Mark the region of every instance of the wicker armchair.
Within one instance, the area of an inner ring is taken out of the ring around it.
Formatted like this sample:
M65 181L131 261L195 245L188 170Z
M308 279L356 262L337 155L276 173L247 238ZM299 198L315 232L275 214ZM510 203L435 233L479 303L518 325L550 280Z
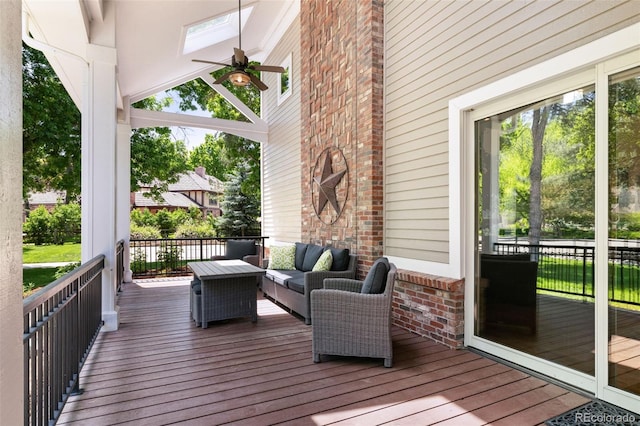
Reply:
M311 294L312 340L313 362L320 362L322 355L332 355L383 358L385 367L391 367L393 355L391 332L391 304L397 268L387 262L388 268L384 281L385 285L382 293L361 293L362 289L371 279L378 262L384 263L387 259L383 258L377 260L364 281L338 278L324 279L324 289L314 290Z

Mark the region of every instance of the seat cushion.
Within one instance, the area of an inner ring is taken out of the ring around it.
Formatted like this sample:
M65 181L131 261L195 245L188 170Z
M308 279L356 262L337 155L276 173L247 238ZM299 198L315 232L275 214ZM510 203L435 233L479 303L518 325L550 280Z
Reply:
M383 293L385 288L387 276L390 269L389 261L383 257L381 257L374 262L363 283L361 293L368 294L376 294Z
M301 271L311 271L318 260L322 254L325 249L321 246L313 244L308 244L307 247Z
M295 272L290 270L274 270L268 269L265 274L266 278L267 278L276 283L283 286L286 286L286 282L291 278L291 272Z
M248 255L256 255L256 243L252 240L228 240L226 248L226 257L229 259L242 259Z
M327 247L326 250L330 250L332 253L332 259L333 257L331 268L332 271L343 271L348 269L349 265L350 258L349 253L350 255L349 249L344 249L329 247Z
M304 294L304 281L305 273L302 271L294 271L290 278L286 281L286 287L293 291L298 292L296 293Z

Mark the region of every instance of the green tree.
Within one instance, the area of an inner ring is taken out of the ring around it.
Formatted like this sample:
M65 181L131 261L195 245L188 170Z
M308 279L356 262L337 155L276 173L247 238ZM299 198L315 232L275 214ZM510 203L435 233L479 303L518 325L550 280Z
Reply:
M131 191L139 190L141 184L150 188L149 195L155 197L168 190L168 184L177 182L180 174L188 170L187 162L188 154L184 141L172 139L171 130L167 127L134 129L131 138ZM172 101L168 99L161 101L156 100L155 95L132 105L137 108L152 110L160 110Z
M46 59L43 53L23 44L22 53L23 63L22 67L23 75L23 196L26 200L28 192L41 192L49 189L66 191L68 200L80 194L81 132L80 126L81 120L80 112L68 94Z
M260 193L260 143L229 134L220 133L206 137L203 148L197 148L192 151L189 161L191 168L201 165L207 169L208 173L223 181L229 173L233 173L242 163L248 164L249 168L245 190L250 192L259 197ZM196 79L173 89L181 97L180 109L184 111L193 110L199 108L211 112L213 117L247 122L247 118L242 114L222 96L201 80ZM223 85L256 114L260 114L260 91L253 85L242 87L235 86L226 80ZM222 69L212 74L215 79L228 70Z
M235 174L229 175L224 190L224 197L221 203L222 212L222 216L218 218L217 227L219 235L227 237L259 235L260 229L258 221L258 217L260 213L258 199L251 193L243 189L243 184L250 172L248 164L240 164L237 169Z

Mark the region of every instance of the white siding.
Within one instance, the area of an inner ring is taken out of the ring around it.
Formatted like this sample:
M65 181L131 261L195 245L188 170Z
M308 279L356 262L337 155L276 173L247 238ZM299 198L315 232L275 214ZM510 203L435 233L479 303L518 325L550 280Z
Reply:
M418 261L424 272L434 272L430 265L452 262L449 229L463 224L451 222L449 207L449 177L460 172L449 169L448 103L450 99L640 21L640 9L637 1L512 1L428 1L386 0L385 8L385 255Z
M300 77L300 21L297 17L272 53L263 63L271 65L281 65L291 53L292 71L290 78L292 94L278 106L278 87L277 80L281 74L271 73L263 73L263 80L270 88L262 93L262 116L269 124L269 139L262 147L262 199L263 235L268 236L267 244L277 241L295 242L301 239L301 162Z

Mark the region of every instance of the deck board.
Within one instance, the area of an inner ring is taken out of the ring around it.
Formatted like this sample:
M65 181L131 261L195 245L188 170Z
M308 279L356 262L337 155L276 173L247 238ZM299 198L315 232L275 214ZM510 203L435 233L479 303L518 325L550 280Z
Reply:
M258 323L243 318L213 323L206 329L198 328L189 318L189 280L144 280L125 286L119 298L121 325L119 331L101 333L82 370L81 383L84 393L69 399L57 424L111 425L116 424L147 425L179 424L184 425L251 424L325 425L428 424L447 421L451 424L537 424L587 402L587 398L466 350L453 350L399 328L393 329L394 367L389 369L383 367L382 360L327 356L318 365L311 361L311 327L267 300L258 297Z

